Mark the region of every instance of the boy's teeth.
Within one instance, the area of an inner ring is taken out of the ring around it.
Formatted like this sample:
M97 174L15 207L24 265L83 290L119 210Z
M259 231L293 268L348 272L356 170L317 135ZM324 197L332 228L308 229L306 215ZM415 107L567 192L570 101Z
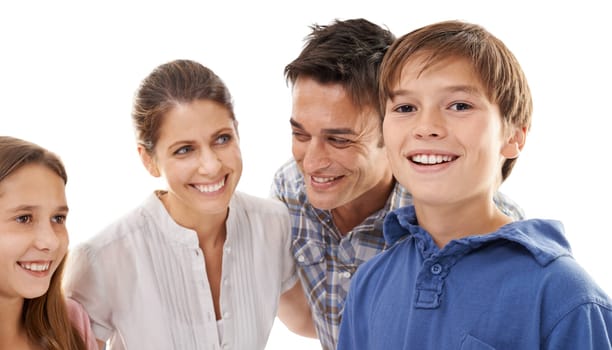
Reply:
M411 160L417 163L426 164L437 164L450 161L453 160L453 157L448 155L432 155L420 154L411 157Z

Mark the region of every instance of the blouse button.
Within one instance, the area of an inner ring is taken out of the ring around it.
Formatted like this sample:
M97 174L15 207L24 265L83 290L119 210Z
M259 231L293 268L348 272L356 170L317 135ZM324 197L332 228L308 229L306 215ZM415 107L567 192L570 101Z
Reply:
M299 255L297 259L299 261L297 262L303 263L305 261L305 257L303 255Z

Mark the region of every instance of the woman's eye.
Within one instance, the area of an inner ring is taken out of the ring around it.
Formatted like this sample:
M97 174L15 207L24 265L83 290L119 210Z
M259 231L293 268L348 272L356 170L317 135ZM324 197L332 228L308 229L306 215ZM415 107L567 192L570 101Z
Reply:
M32 216L30 215L21 215L16 218L16 221L19 223L27 224L32 222Z
M218 137L215 142L217 144L225 144L229 142L232 138L231 135L225 134L223 134Z
M185 154L192 150L192 147L190 146L183 146L175 151L174 154L181 155L181 154Z

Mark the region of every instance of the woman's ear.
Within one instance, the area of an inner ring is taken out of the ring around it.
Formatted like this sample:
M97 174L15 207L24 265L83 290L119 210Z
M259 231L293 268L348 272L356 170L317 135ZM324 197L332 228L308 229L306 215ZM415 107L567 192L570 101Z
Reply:
M156 164L156 163L153 158L146 149L142 145L138 145L138 152L141 160L143 164L149 173L154 177L160 177L160 173Z
M512 159L517 158L520 154L520 152L523 148L525 143L527 130L525 126L520 128L513 128L514 130L507 138L502 148L501 153L506 159Z

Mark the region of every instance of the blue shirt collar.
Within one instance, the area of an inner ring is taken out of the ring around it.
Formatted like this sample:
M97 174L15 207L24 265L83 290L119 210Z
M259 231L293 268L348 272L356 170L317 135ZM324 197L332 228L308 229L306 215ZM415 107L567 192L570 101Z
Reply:
M453 251L466 249L471 250L493 241L500 240L506 240L520 244L530 252L538 263L544 266L561 256L572 254L569 243L565 237L562 222L554 220L531 219L527 220L515 221L502 227L498 231L488 234L471 236L452 241L443 248L444 251L449 250ZM385 219L383 226L383 233L387 246L391 246L400 240L412 237L425 255L431 255L439 250L433 241L432 236L418 225L414 206L406 206L390 212Z

